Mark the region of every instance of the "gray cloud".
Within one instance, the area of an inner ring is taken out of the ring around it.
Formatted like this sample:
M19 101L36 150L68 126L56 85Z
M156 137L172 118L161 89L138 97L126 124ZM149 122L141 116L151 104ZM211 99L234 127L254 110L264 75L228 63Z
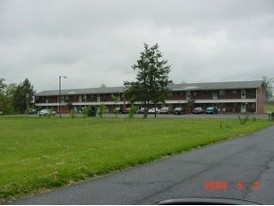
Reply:
M94 1L90 0L44 0L40 1L32 0L0 0L0 75L9 82L19 82L28 77L38 91L57 88L57 80L59 75L67 75L68 79L63 84L65 88L97 87L103 83L109 86L121 86L124 80L134 80L134 73L131 66L138 58L145 42L149 44L159 43L160 50L171 65L171 79L177 83L183 81L192 82L259 79L264 75L273 77L274 57L274 1L260 0L245 0L239 1L217 0L152 0L148 1L126 0L107 1L103 0Z

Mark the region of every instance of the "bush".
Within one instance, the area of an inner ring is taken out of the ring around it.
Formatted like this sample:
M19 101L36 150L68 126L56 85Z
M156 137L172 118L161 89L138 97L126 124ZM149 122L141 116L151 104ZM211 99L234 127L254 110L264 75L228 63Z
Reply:
M88 116L90 109L90 107L86 107L84 108L82 113L84 118L86 118Z
M88 116L92 117L96 117L97 110L96 109L94 106L91 106L90 109Z
M239 117L238 116L240 123L240 124L245 125L249 118L249 117L248 113L247 115L244 116L246 117L242 118L240 114Z
M70 112L70 116L71 118L75 118L75 113L74 109L71 109Z
M99 109L98 114L101 119L106 111L106 106L102 104L99 106Z
M95 117L96 115L97 110L96 109L94 106L87 106L89 107L85 107L83 111L83 117L85 118L89 116L90 117Z
M120 113L120 108L119 107L115 107L113 111L113 113L114 113L116 118L117 118L119 113Z
M129 110L129 115L128 113L129 118L134 118L132 117L136 114L137 110L137 106L136 108L133 104Z

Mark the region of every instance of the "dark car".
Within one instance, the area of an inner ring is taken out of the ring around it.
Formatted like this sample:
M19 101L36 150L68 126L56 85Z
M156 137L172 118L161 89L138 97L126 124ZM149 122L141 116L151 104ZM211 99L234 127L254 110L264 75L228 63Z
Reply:
M118 111L122 114L126 114L129 113L130 108L123 108Z
M218 109L215 107L208 107L205 111L206 114L217 114L218 113Z
M203 108L201 107L198 107L194 108L193 112L192 110L193 114L201 114L205 112Z
M118 108L114 108L113 113L115 113L118 114L116 113L123 114L127 114L128 113L130 108L124 108L116 107Z
M186 114L186 111L181 107L177 107L173 110L173 114L176 115Z

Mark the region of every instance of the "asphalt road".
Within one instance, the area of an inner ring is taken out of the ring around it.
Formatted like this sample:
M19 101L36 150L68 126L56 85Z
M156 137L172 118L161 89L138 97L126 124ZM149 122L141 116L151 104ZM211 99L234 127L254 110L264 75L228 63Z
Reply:
M264 204L274 204L274 125L264 130L232 140L225 141L186 153L164 158L164 159L102 177L97 178L77 185L60 189L33 197L20 200L12 204L28 204L32 205L37 204L78 204L153 204L163 199L178 197L219 197L243 199L253 201Z

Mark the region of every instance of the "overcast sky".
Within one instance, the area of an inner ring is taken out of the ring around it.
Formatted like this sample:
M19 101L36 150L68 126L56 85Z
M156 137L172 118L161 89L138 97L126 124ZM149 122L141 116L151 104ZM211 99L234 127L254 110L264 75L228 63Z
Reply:
M170 78L176 83L185 82L229 81L234 80L257 80L265 76L274 77L274 0L266 0L145 0L30 0L0 0L0 78L4 78L7 83L20 83L27 77L34 86L36 91L58 89L58 75L64 75L68 77L62 84L63 88L75 88L98 87L102 84L109 86L122 86L124 80L134 80L135 75L131 67L138 59L144 43L151 45L158 43L163 56L171 66Z

